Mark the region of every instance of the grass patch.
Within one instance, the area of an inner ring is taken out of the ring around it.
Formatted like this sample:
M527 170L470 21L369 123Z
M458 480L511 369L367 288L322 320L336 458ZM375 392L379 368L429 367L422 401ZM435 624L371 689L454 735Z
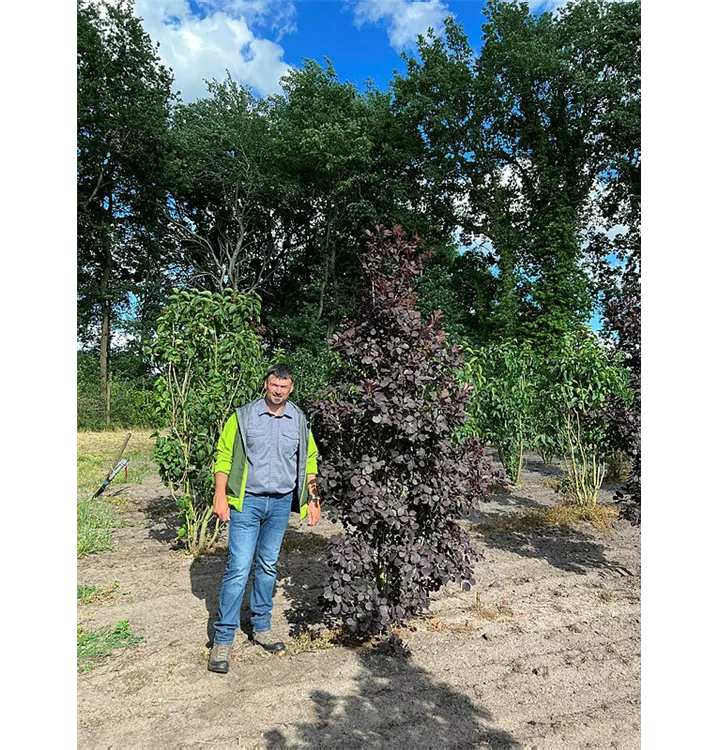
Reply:
M569 505L558 505L546 508L532 509L521 512L511 513L499 518L492 519L472 525L473 530L484 532L531 532L548 528L562 528L571 529L578 523L582 521L588 521L596 528L602 531L611 530L613 522L618 516L618 510L612 507L599 505L589 508L585 508Z
M290 654L296 654L308 652L313 652L333 648L337 646L337 633L330 630L322 630L320 633L313 630L307 630L302 632L295 638L291 639L287 649Z
M124 525L122 518L112 508L123 511L128 502L125 497L105 494L94 500L89 497L99 488L112 467L113 462L127 434L126 429L102 432L77 432L77 484L78 492L77 515L77 556L81 557L113 549L111 531ZM113 481L109 488L130 484L138 484L153 471L150 455L155 443L151 429L133 431L123 456L131 461L127 480L123 470Z
M77 655L78 673L87 672L106 661L112 653L118 649L131 647L141 642L143 638L132 634L128 620L123 620L112 629L103 629L96 631L86 631L78 625L77 638Z
M77 476L78 496L85 497L92 494L99 488L112 467L113 461L124 440L128 430L116 430L101 432L77 432ZM150 456L155 444L155 439L151 437L152 431L148 429L132 431L132 436L122 456L130 461L127 480L125 477L125 471L121 471L109 487L113 487L128 484L140 484L153 470Z
M96 603L112 598L119 588L119 582L115 581L102 588L92 585L77 585L77 599L85 604Z
M100 498L96 500L79 500L77 504L77 556L80 557L108 550L114 549L111 537L112 530L123 526L123 521L115 514L110 506Z

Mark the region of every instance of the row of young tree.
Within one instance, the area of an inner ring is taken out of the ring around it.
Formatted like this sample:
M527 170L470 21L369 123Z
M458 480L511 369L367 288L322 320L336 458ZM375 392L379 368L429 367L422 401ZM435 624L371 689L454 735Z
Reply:
M342 321L355 314L363 232L372 225L402 226L409 235L418 235L435 251L418 286L418 308L424 315L441 308L449 337L475 346L512 341L548 348L612 302L640 294L640 4L581 0L554 14L533 14L526 3L488 2L481 54L476 55L460 25L448 18L443 38L428 32L385 91L340 81L331 64L308 61L282 79L282 94L259 100L230 78L209 82L206 97L187 104L171 92L172 78L128 0L78 0L78 337L96 358L95 413L112 423L111 379L121 386L111 355L126 348L147 366L146 345L155 335L160 310L174 287L189 286L214 292L230 289L260 294L271 347L282 347L308 378L319 383L329 360L326 342Z

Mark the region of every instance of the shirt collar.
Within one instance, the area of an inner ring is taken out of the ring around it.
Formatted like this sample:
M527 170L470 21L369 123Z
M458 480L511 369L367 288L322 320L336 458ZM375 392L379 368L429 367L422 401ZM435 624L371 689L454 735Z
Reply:
M283 411L277 418L286 417L293 419L296 414L294 406L289 400L285 404ZM263 397L257 400L257 414L261 416L265 414L271 414Z

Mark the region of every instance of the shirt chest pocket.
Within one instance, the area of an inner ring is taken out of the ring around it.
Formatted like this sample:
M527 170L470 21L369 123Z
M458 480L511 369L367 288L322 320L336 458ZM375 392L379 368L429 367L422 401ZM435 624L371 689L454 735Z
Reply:
M279 448L283 456L288 457L293 457L297 454L299 442L299 437L295 426L291 427L284 427L280 430L279 439Z
M263 436L266 441L266 437L260 427L250 423L247 433L247 446L249 450L256 450L261 442L262 442Z

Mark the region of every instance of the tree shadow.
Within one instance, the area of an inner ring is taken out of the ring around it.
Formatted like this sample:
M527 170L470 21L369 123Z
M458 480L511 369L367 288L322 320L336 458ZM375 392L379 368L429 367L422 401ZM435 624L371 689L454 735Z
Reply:
M278 563L278 580L289 603L283 614L289 623L289 633L294 638L322 622L322 614L320 606L320 597L324 587L329 579L330 571L325 558L328 538L312 531L299 531L290 527L286 530Z
M179 511L172 498L160 495L147 501L144 512L149 521L148 533L151 538L164 543L170 544L173 549L177 549L180 545L177 538L177 534L182 524L178 516Z
M372 647L351 648L361 664L361 672L356 678L356 688L350 695L336 695L327 690L317 689L311 692L314 715L305 722L293 726L291 736L279 729L265 733L266 747L274 749L296 747L327 748L385 748L408 747L437 748L519 748L520 744L509 733L491 725L492 715L468 697L475 688L471 681L473 675L467 675L467 696L445 683L439 682L410 659L384 654ZM287 603L284 613L293 637L319 626L323 618L319 599L330 573L326 558L327 537L315 532L288 528L280 557L279 576ZM475 684L482 676L476 673Z
M542 459L538 456L529 455L524 457L524 470L536 473L546 477L561 478L565 473L563 469L560 465L554 463L548 464L544 463Z
M633 575L628 569L607 560L604 554L606 547L594 533L574 528L559 528L547 526L526 529L511 527L521 523L521 511L536 509L546 509L554 505L549 501L540 502L527 495L517 493L515 489L494 491L490 501L482 503L478 510L473 510L466 516L472 536L478 537L477 549L481 551L482 545L530 558L544 559L555 567L572 573L585 574L592 570L604 570L621 575ZM563 476L563 471L558 465L545 465L537 454L525 457L525 471L527 475L533 473L549 476ZM501 522L502 517L506 519L508 528L491 528L495 518ZM488 525L482 524L489 519ZM609 489L605 483L603 489Z
M626 568L611 562L604 555L605 547L589 534L573 529L552 528L538 529L530 532L510 531L485 531L474 526L472 532L480 531L481 540L486 546L530 558L544 559L555 567L572 573L585 574L592 570L604 570L621 575L633 575Z
M466 516L466 520L473 522L478 522L487 514L494 514L498 508L502 511L517 511L526 508L538 508L545 507L543 504L523 495L518 495L512 490L505 490L499 489L493 491L490 500L480 502L479 507L471 509Z
M204 600L207 612L206 632L207 636L207 647L211 647L214 639L214 630L213 623L217 620L220 587L227 560L226 556L212 555L195 558L190 567L191 592L199 599Z
M309 532L299 532L289 527L285 533L277 565L277 582L274 588L281 585L290 602L283 613L290 624L289 635L294 638L322 620L318 599L328 575L328 570L323 560L327 537ZM201 556L195 559L190 568L191 592L199 599L204 600L207 612L207 647L211 646L214 638L214 623L217 619L221 584L227 561L227 547L219 547L215 554ZM253 576L251 572L245 588L240 614L240 631L250 638L252 634L250 601ZM275 604L274 616L280 615Z
M190 577L192 593L199 599L204 600L207 613L206 633L207 637L207 648L212 646L214 639L214 623L217 619L218 614L220 589L227 562L227 548L219 548L215 554L201 556L195 559L190 568ZM237 636L242 632L249 640L253 633L250 619L251 615L250 600L254 574L250 573L245 589L240 610L240 624Z
M356 690L350 695L335 695L319 688L311 693L314 712L312 719L294 726L291 739L278 729L265 733L266 747L275 750L292 747L331 748L473 748L477 747L502 748L521 748L520 743L509 733L492 725L492 714L449 685L434 680L429 673L408 659L381 654L366 648L354 649L363 671L356 677ZM473 691L477 688L470 683L473 676L479 682L480 675L467 675L466 690Z

